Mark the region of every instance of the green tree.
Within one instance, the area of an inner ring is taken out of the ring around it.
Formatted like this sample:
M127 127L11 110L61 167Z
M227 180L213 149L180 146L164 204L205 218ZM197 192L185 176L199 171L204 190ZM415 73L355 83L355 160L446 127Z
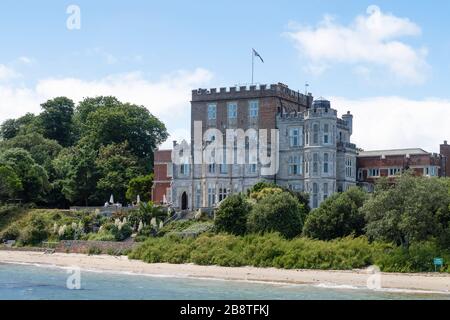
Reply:
M365 216L367 221L366 233L371 240L391 241L408 248L411 243L428 240L433 237L441 239L442 235L448 234L450 223L450 214L449 210L450 196L448 186L448 182L444 179L421 177L414 177L411 173L407 173L399 177L395 185L389 188L379 190L366 202L362 208L362 212Z
M305 236L322 240L329 240L344 237L351 235L359 236L364 234L365 221L364 214L359 211L368 197L367 193L358 187L354 187L345 192L334 194L323 202L320 207L312 211L307 217L303 230Z
M58 97L41 104L43 111L39 116L39 123L43 130L43 135L49 139L58 141L58 143L64 147L67 147L73 144L73 125L74 105L73 101L65 97Z
M153 158L153 151L156 147L167 139L168 135L165 125L155 117L144 107L126 103L119 102L116 98L110 97L100 97L93 99L87 99L83 101L77 109L77 120L81 129L81 138L85 138L93 144L96 149L114 143L119 144L127 141L130 147L130 151L140 160L140 164L149 171Z
M139 176L134 178L129 181L128 188L126 192L126 198L131 202L136 200L139 194L141 201L147 202L151 200L151 190L153 183L153 174L149 174L151 175Z
M25 114L27 115L21 117L17 119L9 119L3 122L0 128L0 137L4 140L12 139L13 138L21 133L33 132L37 132L38 128L36 124L36 116L30 113Z
M22 190L22 183L20 179L15 172L10 166L6 165L0 165L0 201L3 200L3 201L16 196L18 192Z
M22 190L19 194L25 202L42 202L46 193L50 190L50 186L47 173L44 168L35 162L28 151L18 148L12 148L4 151L0 154L0 165L8 166L13 169L15 173L22 183Z
M88 206L91 201L101 205L101 201L96 198L96 187L99 175L96 165L97 153L92 147L86 144L79 144L79 145L65 149L58 155L53 164L58 176L57 184L61 187L61 191L64 195L66 199L75 204L84 205Z
M40 134L35 132L33 133L26 133L18 135L6 141L0 142L0 150L5 150L15 148L20 148L28 151L36 163L44 167L51 177L53 173L53 168L52 163L53 159L57 157L62 148L55 140L50 140L45 138Z
M130 181L144 172L142 168L138 164L138 159L128 149L128 142L117 144L114 143L104 147L101 147L95 163L101 178L97 181L97 187L100 199L101 197L108 199L110 194L114 195L115 199L123 203L126 199L126 194Z
M242 194L236 194L227 197L221 204L215 215L214 223L217 231L220 232L224 232L236 235L245 235L247 228L247 220L249 215L252 208L251 204L250 204Z
M304 206L300 204L296 198L289 193L284 192L282 193L276 193L265 197L254 206L248 218L247 228L249 232L257 233L278 232L286 238L293 238L301 233L306 213Z

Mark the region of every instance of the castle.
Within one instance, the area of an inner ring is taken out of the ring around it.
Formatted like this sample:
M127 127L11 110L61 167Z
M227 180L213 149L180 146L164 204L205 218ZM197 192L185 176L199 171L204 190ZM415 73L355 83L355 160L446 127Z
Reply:
M311 94L302 94L281 83L272 85L248 86L214 89L200 89L192 91L191 112L191 137L190 144L185 141L181 143L174 142L174 150L159 150L155 152L154 170L155 174L152 197L155 202L169 202L178 210L211 209L230 194L244 192L260 181L272 182L295 191L307 192L310 196L310 207L316 208L333 193L345 191L352 186L361 185L370 191L376 179L383 176L393 177L400 172L412 168L417 174L443 176L450 176L450 147L445 143L441 147L441 155L430 154L420 149L391 150L362 152L350 141L353 130L353 117L349 111L339 118L337 112L325 98L314 100Z

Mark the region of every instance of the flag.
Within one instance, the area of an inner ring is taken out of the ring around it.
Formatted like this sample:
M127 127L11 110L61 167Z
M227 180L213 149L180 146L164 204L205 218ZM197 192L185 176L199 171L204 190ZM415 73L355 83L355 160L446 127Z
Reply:
M264 63L264 61L260 54L254 49L253 48L253 52L254 56L259 57L262 62Z

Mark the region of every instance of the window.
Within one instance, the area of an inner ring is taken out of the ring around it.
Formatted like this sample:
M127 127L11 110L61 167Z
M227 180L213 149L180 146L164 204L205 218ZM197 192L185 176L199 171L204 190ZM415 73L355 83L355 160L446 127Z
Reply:
M290 145L292 147L298 147L300 144L300 129L296 128L291 128L289 133Z
M369 169L368 173L369 175L369 177L379 177L380 175L380 170L378 169Z
M180 167L180 174L183 175L188 175L189 173L189 164L182 164Z
M209 164L208 167L208 172L211 173L215 173L215 164L213 163L214 164Z
M424 170L424 174L427 176L437 176L437 168L433 166L429 167L425 167Z
M313 156L313 172L314 174L318 174L318 158L319 158L317 153L314 153Z
M255 174L257 171L257 164L250 164L248 168L248 172L251 174Z
M226 188L222 186L219 189L219 202L223 200L227 197L228 193Z
M317 208L318 206L318 185L317 183L313 183L313 208Z
M389 176L395 176L401 173L402 169L401 171L401 168L389 168Z
M208 107L208 120L215 120L216 118L216 114L217 108L216 104L209 104Z
M328 153L324 153L324 158L323 169L324 173L328 173L329 171L329 155Z
M313 144L318 144L319 142L319 126L318 124L314 124L313 127Z
M347 158L346 161L346 177L353 177L353 160L351 158Z
M299 156L293 156L289 157L289 165L288 167L289 175L297 175L301 174L301 164L302 162Z
M200 208L201 206L201 186L199 183L196 187L195 198L195 204L197 208Z
M324 144L328 144L329 142L329 124L324 124Z
M236 119L237 117L237 104L235 103L229 103L228 106L228 118L231 119Z
M326 200L328 196L328 183L324 183L323 186L323 190L324 196L323 194L323 199Z
M209 184L208 187L208 206L211 207L215 204L216 201L215 196L215 185L213 184Z
M250 118L256 118L258 117L259 109L259 102L257 101L250 101L249 104L249 114Z

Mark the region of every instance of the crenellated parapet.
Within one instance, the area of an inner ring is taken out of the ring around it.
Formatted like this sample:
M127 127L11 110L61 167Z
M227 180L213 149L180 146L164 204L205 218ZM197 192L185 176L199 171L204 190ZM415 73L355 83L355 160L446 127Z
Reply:
M237 86L206 89L200 88L192 91L192 102L205 101L229 100L232 99L246 99L275 96L310 107L312 104L313 98L311 94L305 95L297 91L291 89L287 86L281 83L276 84L262 85Z

